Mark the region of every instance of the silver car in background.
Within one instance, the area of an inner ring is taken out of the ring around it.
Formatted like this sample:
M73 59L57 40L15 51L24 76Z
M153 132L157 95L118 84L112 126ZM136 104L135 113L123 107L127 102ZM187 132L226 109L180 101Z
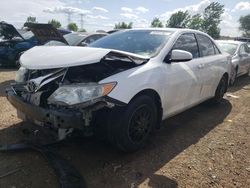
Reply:
M242 75L249 73L250 69L250 49L246 42L237 41L229 40L217 40L218 45L219 45L221 50L226 52L230 54L232 57L232 67L230 83L232 86L235 82L236 78Z
M56 41L54 40L49 42L44 45L46 46L67 46L65 45L74 46L87 46L93 42L103 37L109 35L106 33L95 33L77 32L73 32L75 33L70 33L63 36L64 40L66 40L67 44L64 43L60 41Z

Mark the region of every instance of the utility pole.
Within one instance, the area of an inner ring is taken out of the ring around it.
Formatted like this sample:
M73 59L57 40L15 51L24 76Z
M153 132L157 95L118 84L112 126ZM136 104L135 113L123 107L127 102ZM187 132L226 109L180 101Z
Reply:
M68 15L68 24L72 23L71 22L71 15L74 13L70 12L65 13Z
M79 14L81 19L80 20L81 25L81 29L83 29L84 19L82 18L86 15L83 13L81 13Z

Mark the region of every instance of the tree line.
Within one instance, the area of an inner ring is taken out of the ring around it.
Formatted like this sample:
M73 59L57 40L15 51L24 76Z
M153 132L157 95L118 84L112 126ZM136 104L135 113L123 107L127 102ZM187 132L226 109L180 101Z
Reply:
M161 18L156 17L152 20L151 25L151 27L158 28L168 27L171 28L186 28L198 30L202 31L208 34L214 38L216 39L220 38L220 28L219 26L222 20L221 21L221 16L225 11L224 6L217 2L212 2L205 8L203 12L198 14L192 15L187 11L179 11L175 13L172 14L168 20L167 20L165 26L163 23L160 19ZM250 37L250 14L249 14L245 16L241 16L239 20L240 26L239 28L242 32L244 37ZM132 27L133 23L127 24L123 22L115 25L115 29L128 29Z
M220 29L219 25L221 22L221 16L225 11L224 5L217 2L212 2L205 8L203 12L198 14L192 15L187 11L180 11L173 13L167 21L164 26L163 22L157 17L154 18L151 23L151 27L158 28L168 27L171 28L186 28L199 30L204 32L216 39L220 38ZM239 22L240 26L239 28L242 32L244 37L250 37L250 14L240 17ZM114 29L131 29L133 26L133 22L125 23L127 22L120 22L114 25ZM85 29L79 30L79 29L76 23L69 23L67 26L68 29L72 31L82 31L82 32L86 31ZM47 23L51 24L56 28L60 28L61 24L58 20L52 19ZM30 15L27 19L24 25L25 27L29 23L36 23L36 17L31 17Z
M74 32L78 31L83 32L87 31L84 29L80 29L80 31L76 23L70 23L67 25L67 29L69 29L71 31L76 31ZM52 24L55 28L61 28L62 25L61 25L60 21L53 19L51 20L50 21L49 19L48 24ZM24 24L24 28L25 27L30 23L37 23L36 17L29 16Z

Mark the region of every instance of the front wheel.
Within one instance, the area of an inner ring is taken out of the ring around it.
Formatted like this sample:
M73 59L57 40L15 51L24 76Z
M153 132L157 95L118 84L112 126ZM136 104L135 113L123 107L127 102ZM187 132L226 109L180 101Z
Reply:
M116 115L116 117L113 116L116 120L111 126L110 134L112 138L112 143L121 150L127 152L132 152L137 150L141 148L146 142L149 136L152 129L157 123L157 110L155 102L151 97L144 95L136 98L131 101L128 105L125 110Z

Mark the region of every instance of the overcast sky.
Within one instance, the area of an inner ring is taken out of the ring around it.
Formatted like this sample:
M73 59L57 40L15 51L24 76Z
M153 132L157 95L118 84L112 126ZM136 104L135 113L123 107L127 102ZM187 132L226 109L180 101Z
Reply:
M201 13L211 2L211 0L201 0L203 1L195 0L0 0L0 19L13 24L18 27L22 26L28 16L35 16L39 22L44 22L44 23L53 18L59 20L65 28L68 22L68 13L72 13L71 21L77 23L79 27L81 26L80 21L80 14L82 14L84 19L84 28L90 31L94 31L98 29L108 30L113 28L115 23L123 21L128 22L133 22L134 27L146 27L150 26L150 23L154 17L159 17L164 22L168 19L171 14L179 10L187 10L192 14ZM225 6L225 12L222 16L221 31L221 35L234 36L239 36L238 26L239 27L238 21L240 16L245 15L250 13L250 1L248 0L243 1L239 0L219 0L217 1Z

